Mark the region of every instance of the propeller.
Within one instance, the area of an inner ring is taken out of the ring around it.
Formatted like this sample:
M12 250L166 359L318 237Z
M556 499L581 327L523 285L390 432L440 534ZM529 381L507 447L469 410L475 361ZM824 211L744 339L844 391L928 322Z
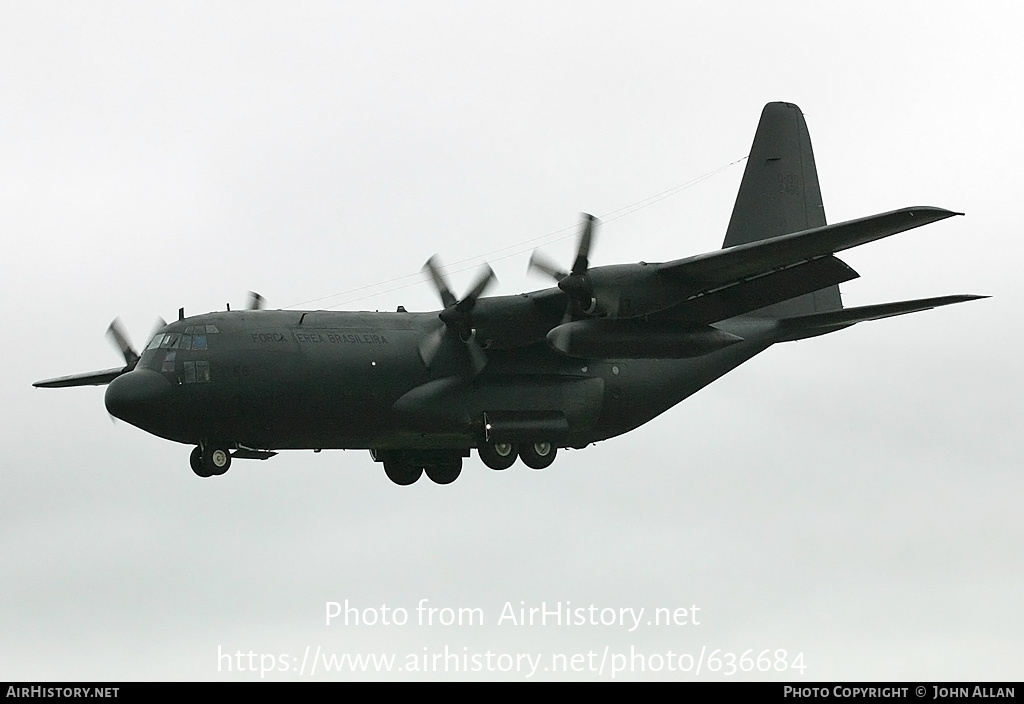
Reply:
M591 214L582 213L583 220L579 237L576 257L569 272L563 271L536 250L532 254L528 266L529 270L535 270L555 280L559 288L567 294L569 301L562 323L566 323L572 321L574 306L584 313L591 313L595 310L596 304L592 282L587 274L589 266L589 253L598 219Z
M472 375L478 374L486 364L486 355L475 338L475 331L472 324L472 311L476 304L477 300L496 279L493 269L487 264L467 294L460 300L456 298L448 285L435 255L428 259L423 268L429 275L440 297L444 307L438 316L443 324L422 339L419 348L421 357L428 368L432 367L442 349L446 347L456 356L468 355L458 362L467 366Z
M107 336L121 352L125 360L126 365L122 373L132 372L140 361L140 356L133 346L122 321L117 316L110 324L106 332ZM166 321L158 317L152 333L150 339L160 330L166 326ZM117 419L108 412L108 416L113 424L117 425Z
M129 372L133 370L138 363L140 356L138 352L133 347L124 325L118 316L109 325L106 333L108 337L121 352L126 362L125 372ZM163 319L158 317L150 338L154 335L167 324Z

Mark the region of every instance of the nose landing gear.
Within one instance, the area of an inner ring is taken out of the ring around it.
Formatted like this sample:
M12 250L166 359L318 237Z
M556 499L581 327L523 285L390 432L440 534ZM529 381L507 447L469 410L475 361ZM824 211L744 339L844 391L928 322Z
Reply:
M193 450L190 456L190 466L196 475L204 478L223 475L230 467L232 457L226 448L207 444L205 448L198 446Z

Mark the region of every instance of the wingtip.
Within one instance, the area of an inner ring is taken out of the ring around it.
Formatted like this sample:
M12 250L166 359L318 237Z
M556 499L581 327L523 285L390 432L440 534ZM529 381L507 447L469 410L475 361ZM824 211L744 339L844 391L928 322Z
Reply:
M987 295L967 294L961 294L942 297L935 299L936 303L934 307L938 307L955 304L990 298L991 296Z
M964 215L964 213L936 206L922 206L903 207L902 212L908 213L912 217L918 214L939 216L940 218L946 218L954 216Z

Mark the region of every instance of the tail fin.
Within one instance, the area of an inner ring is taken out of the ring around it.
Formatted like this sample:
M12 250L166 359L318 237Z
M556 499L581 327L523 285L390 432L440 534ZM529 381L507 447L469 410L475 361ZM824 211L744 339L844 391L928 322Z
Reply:
M803 115L798 106L789 103L775 102L764 107L747 162L723 245L729 247L827 225L809 134ZM838 284L761 309L760 314L783 317L839 310L842 306Z

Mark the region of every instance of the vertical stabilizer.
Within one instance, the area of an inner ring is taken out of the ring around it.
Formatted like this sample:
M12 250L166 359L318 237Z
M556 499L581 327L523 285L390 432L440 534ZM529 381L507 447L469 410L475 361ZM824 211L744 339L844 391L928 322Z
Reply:
M788 103L776 102L767 104L763 109L741 183L723 245L729 247L827 225L811 143L805 120L798 106ZM771 315L789 316L836 310L842 307L839 290L837 284L763 309L759 313Z

